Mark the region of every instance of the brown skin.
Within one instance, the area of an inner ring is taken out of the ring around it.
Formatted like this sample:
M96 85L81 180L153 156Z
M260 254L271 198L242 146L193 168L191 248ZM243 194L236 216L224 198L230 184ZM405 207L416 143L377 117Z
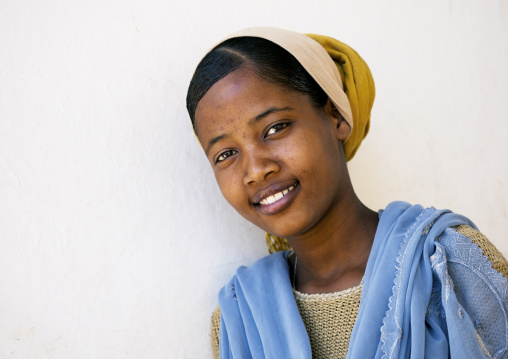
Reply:
M350 133L350 127L329 100L324 108L316 108L305 93L296 92L271 84L257 76L246 67L233 72L213 85L198 104L195 117L198 137L212 166L218 184L226 200L245 218L269 233L286 238L293 248L298 258L296 285L299 291L309 293L327 293L342 290L358 284L363 276L378 222L378 215L363 205L354 192L347 169L342 143ZM289 190L284 196L271 204L260 201L283 190ZM290 259L290 268L294 263L294 255Z

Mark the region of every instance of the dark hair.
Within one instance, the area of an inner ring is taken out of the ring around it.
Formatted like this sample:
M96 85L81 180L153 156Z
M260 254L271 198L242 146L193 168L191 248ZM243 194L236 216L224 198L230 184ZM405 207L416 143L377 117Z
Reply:
M244 66L248 66L261 78L273 84L278 85L290 90L307 94L313 104L318 108L323 108L328 99L327 95L296 59L293 55L278 45L268 40L255 37L240 37L227 40L218 45L207 54L198 65L190 83L187 94L187 107L195 132L195 113L198 103L210 88L214 84L232 72Z

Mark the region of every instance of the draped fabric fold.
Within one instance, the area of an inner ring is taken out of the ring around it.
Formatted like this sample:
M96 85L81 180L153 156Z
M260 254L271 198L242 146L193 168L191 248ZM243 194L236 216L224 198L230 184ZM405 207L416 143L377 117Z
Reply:
M346 44L340 41L328 36L313 34L305 34L319 43L327 52L334 62L340 74L343 86L343 90L347 96L351 109L354 125L351 133L348 139L344 144L344 151L347 161L351 160L354 156L363 140L367 136L370 126L371 110L373 106L375 95L375 86L372 74L367 64L361 56L353 49Z
M311 348L307 333L296 304L289 279L289 270L286 258L287 252L277 252L258 261L248 268L240 267L234 277L219 293L219 302L221 309L220 350L220 358L311 358Z
M464 358L502 358L506 352L508 340L507 299L508 287L505 278L493 269L481 250L466 237L457 234L451 227L464 224L476 228L468 219L449 211L410 205L404 202L393 202L380 215L380 220L366 269L359 314L351 336L347 358ZM296 304L290 283L286 252L279 252L261 259L248 268L240 267L233 279L218 293L221 310L220 358L311 358L311 348L307 333ZM488 320L488 328L483 324Z

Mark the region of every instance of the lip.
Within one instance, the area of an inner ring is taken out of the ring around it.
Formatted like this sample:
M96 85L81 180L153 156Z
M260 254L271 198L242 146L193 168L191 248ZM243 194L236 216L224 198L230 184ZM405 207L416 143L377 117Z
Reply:
M300 188L300 184L296 179L291 181L287 181L275 184L255 194L252 202L254 207L262 213L266 215L272 215L278 213L282 211L290 205ZM261 204L260 202L264 199L270 196L288 189L292 186L295 187L278 200L270 204Z

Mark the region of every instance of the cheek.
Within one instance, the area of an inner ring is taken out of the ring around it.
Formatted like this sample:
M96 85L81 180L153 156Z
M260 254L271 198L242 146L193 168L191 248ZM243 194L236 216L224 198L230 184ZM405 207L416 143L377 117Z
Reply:
M291 171L295 171L300 175L304 176L318 172L320 172L322 164L324 152L320 145L316 145L307 135L301 135L283 147L275 151L277 159L283 164L286 164Z
M215 177L220 190L226 201L238 211L240 212L239 206L245 202L245 195L242 190L243 185L240 177L238 171L232 170L228 171L220 171L220 173L216 172Z
M338 145L336 141L325 135L321 137L317 136L303 136L299 139L298 143L288 147L286 153L280 153L284 157L289 168L294 169L302 181L311 186L308 190L319 192L320 188L328 185L338 177L340 170L340 159L338 153Z

